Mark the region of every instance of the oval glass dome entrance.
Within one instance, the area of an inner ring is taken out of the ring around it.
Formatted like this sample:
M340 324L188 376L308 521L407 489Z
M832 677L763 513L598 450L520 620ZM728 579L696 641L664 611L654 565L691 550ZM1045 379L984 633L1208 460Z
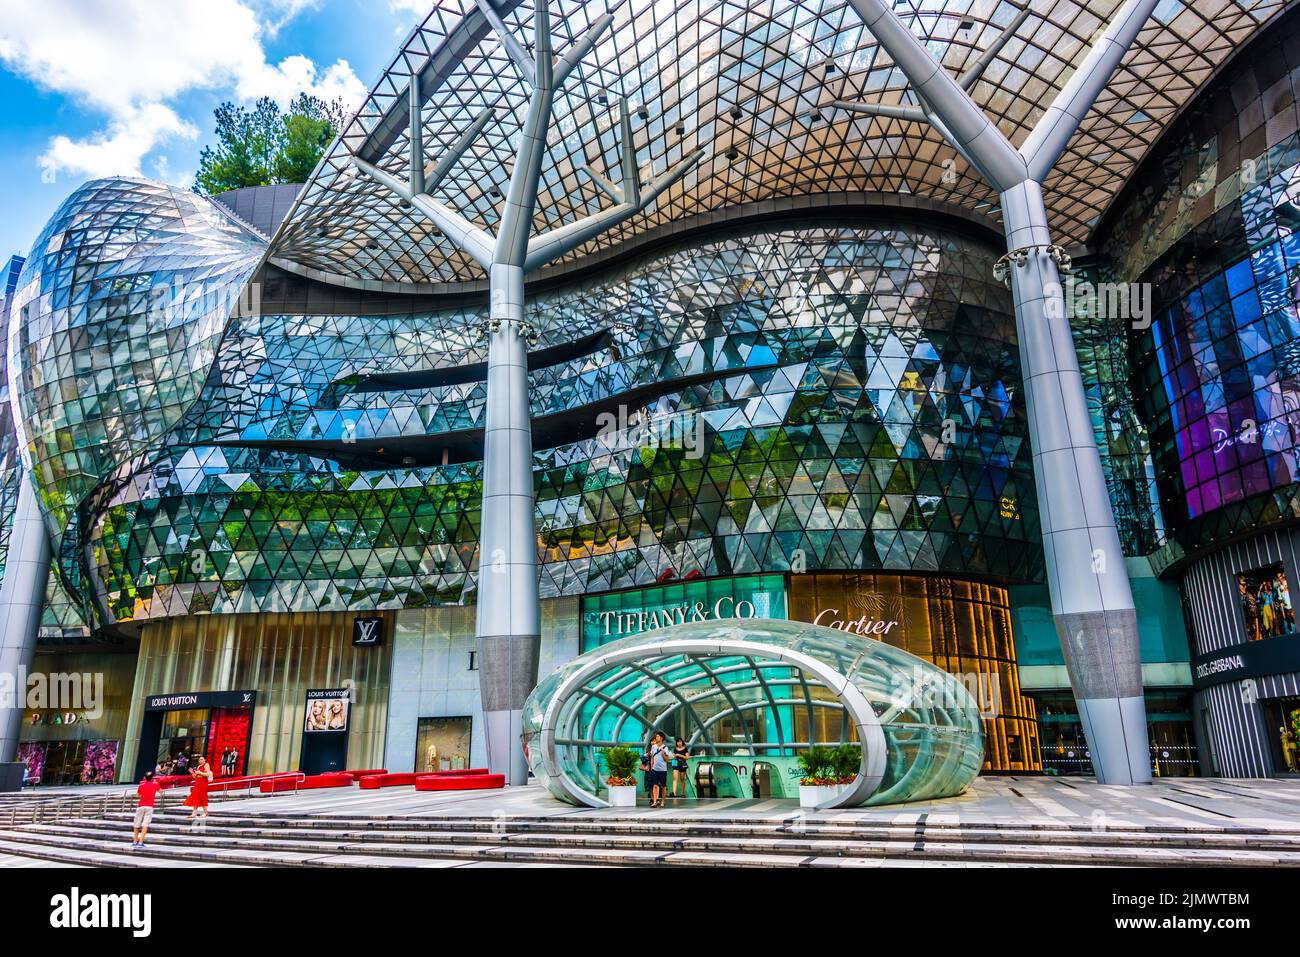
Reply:
M532 771L557 798L580 806L607 806L603 750L619 744L640 748L655 730L684 739L691 754L720 764L794 770L795 758L812 746L860 745L861 761L853 782L821 806L829 808L913 801L961 794L976 776L983 762L984 744L979 704L956 676L896 647L832 628L781 620L754 619L743 622L693 622L614 641L569 661L541 682L524 705L523 743Z

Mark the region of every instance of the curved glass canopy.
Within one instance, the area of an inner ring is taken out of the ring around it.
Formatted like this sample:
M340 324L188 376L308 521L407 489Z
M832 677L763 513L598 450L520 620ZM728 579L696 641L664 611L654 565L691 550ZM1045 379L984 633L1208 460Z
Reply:
M611 642L566 663L539 684L524 706L523 743L532 771L557 798L577 805L607 806L602 750L620 743L640 747L655 729L684 738L691 753L725 759L738 756L790 758L813 746L861 745L861 765L853 782L821 806L829 808L930 799L960 794L980 771L985 746L977 700L956 677L892 645L831 628L781 620L751 619L744 622L690 622Z

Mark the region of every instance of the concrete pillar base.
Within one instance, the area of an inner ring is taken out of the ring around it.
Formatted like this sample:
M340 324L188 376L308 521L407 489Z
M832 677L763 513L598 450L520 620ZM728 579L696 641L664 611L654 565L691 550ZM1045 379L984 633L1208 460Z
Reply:
M1098 781L1103 784L1124 785L1148 784L1152 783L1144 698L1140 695L1132 697L1090 698L1080 697L1076 699Z
M516 710L485 711L485 735L490 772L505 774L507 785L520 786L527 784L528 768L521 741L522 731L522 709Z

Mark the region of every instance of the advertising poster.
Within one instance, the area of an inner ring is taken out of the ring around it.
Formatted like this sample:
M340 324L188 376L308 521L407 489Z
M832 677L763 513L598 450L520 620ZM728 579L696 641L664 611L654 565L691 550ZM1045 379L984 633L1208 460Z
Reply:
M1239 573L1237 577L1238 595L1242 611L1247 640L1255 641L1292 633L1295 629L1294 612L1287 579L1282 563L1275 563L1255 570Z
M331 732L347 732L349 724L349 713L350 693L348 689L308 690L304 731L308 733Z

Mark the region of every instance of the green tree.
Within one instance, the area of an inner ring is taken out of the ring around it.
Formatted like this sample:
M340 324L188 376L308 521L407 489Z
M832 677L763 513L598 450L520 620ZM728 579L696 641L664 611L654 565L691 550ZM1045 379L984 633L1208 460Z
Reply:
M341 102L329 103L304 93L295 98L286 113L269 97L260 98L251 109L228 102L222 103L215 111L217 146L203 148L196 180L197 191L209 195L242 187L305 182L343 123L344 111Z

